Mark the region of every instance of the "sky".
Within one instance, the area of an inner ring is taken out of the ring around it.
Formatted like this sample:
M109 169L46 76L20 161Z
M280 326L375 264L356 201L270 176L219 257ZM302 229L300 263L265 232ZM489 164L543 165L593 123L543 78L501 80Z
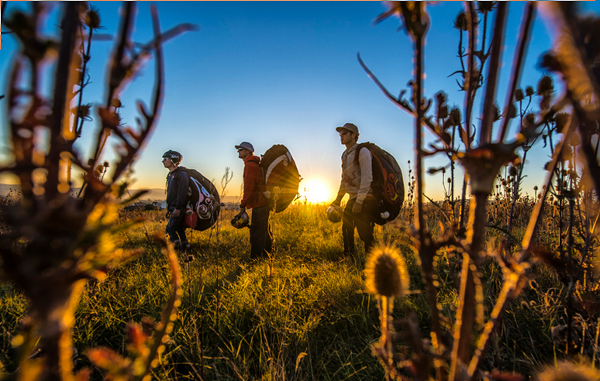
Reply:
M385 3L372 1L288 2L169 1L157 3L162 31L183 23L195 23L200 30L185 33L164 43L165 89L163 106L156 129L134 167L135 188L164 188L167 171L161 164L162 153L174 149L183 155L182 165L199 170L222 191L221 179L228 167L234 176L224 191L229 196L239 196L244 163L238 157L234 146L243 141L251 142L258 156L275 144L284 144L294 157L301 175L300 191L313 201L332 201L340 182L342 146L335 128L351 121L360 129L359 142L370 141L392 154L401 166L406 184L410 165L414 168L414 119L386 98L357 62L357 53L393 95L407 88L413 72L412 44L396 16L374 25L374 19L388 8ZM457 54L459 34L452 24L464 5L459 2L439 2L427 6L431 19L425 46L425 95L430 98L443 89L451 105L462 106L464 95L451 74L461 68ZM552 34L539 16L535 21L520 87L535 86L544 73L538 64L540 55L550 48ZM502 59L497 102L504 106L514 51L525 2L511 2ZM85 89L84 104L103 102L107 60L113 47L113 41L93 41L90 65L91 84ZM121 98L124 107L121 114L125 123L135 127L137 99L150 105L154 80L154 66L151 60ZM524 192L532 194L534 185L542 185L544 163L549 160L549 150L538 145L529 154L525 169ZM103 34L114 36L118 30L120 2L90 2L100 13ZM149 42L152 37L150 2L137 2L138 10L134 35L135 42ZM16 48L14 37L3 33L0 52L1 94L6 93L9 64ZM6 100L0 100L0 162L5 163L10 159L7 131ZM426 175L425 195L435 200L444 198L444 180L439 176ZM84 133L77 143L78 150L88 155L92 144L91 137L98 126L97 119L84 125ZM56 2L45 27L47 33L57 35L61 4ZM28 2L10 1L3 17L9 17L13 9L30 9ZM425 160L425 168L443 166L448 159L438 156ZM595 2L580 2L581 7L599 13L600 7ZM474 124L480 122L481 110L475 107ZM3 177L0 182L9 183L14 179ZM104 158L110 161L115 157L108 153ZM561 87L555 77L557 91Z

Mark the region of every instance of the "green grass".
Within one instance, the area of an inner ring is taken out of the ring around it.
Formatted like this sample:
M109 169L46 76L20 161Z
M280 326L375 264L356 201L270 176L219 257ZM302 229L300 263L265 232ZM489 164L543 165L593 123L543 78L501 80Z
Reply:
M163 380L210 379L229 380L371 380L384 378L384 371L371 352L370 345L379 339L379 312L376 298L364 292L363 270L365 257L361 247L357 257L344 257L340 224L331 223L325 219L325 206L308 206L294 205L281 214L272 215L272 227L275 239L275 252L272 260L251 261L249 257L249 233L247 229L236 230L228 223L234 212L225 212L219 224L218 245L216 231L194 232L191 236L192 250L180 258L184 292L175 325L158 367L153 370L153 378ZM158 320L171 291L169 268L157 245L149 238L156 232L164 232L165 220L160 212L143 212L146 222L122 235L122 247L130 249L144 249L144 254L109 272L105 281L88 283L79 303L73 337L78 353L76 367L91 366L84 353L89 347L106 346L125 354L126 343L125 328L129 322L140 322L146 315ZM528 289L507 312L485 367L531 374L531 364L551 363L555 350L549 331L561 318L561 309L544 301L545 291L560 284L547 269L540 269L539 290ZM429 337L429 311L418 261L400 228L387 226L376 228L376 236L397 245L407 259L413 292L409 297L395 302L394 317L400 320L413 310L418 318L422 336ZM25 315L27 302L10 284L0 284L0 316L2 320L2 339L0 343L0 359L9 373L16 368L16 350L10 346L10 338L18 332L18 322ZM461 266L453 253L439 255L436 268L439 285L438 300L448 320L452 320L458 301L458 272ZM501 287L501 271L491 259L481 270L488 312ZM405 354L408 347L400 338L396 349ZM123 214L122 221L132 218L133 214ZM101 379L100 372L94 371L94 379Z

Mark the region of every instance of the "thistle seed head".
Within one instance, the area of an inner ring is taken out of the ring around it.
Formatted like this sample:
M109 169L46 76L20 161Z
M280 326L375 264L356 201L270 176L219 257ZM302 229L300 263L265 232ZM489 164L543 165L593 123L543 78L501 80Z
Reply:
M387 246L374 248L371 252L367 261L365 270L366 282L366 288L367 292L377 295L388 297L397 297L405 295L409 288L409 277L407 268L404 260L396 248Z
M533 96L535 94L534 90L531 86L527 86L525 92L526 96L529 97Z
M548 75L544 75L540 80L538 83L538 87L537 92L540 95L548 95L554 91L553 82L552 77Z
M94 8L92 8L87 12L86 12L84 21L87 26L91 29L95 30L99 28L100 28L101 18L100 20L100 15L98 10Z
M555 367L548 367L537 375L537 381L596 381L600 379L600 372L587 364L577 364L565 361L560 363Z
M465 12L460 12L457 16L454 22L454 24L455 28L461 30L465 31L468 29L468 25L466 16Z
M478 11L481 13L486 13L492 11L494 7L495 3L494 1L478 1L477 3L478 7Z
M520 89L516 89L515 91L514 98L515 96L515 101L522 101L524 98L525 97L522 89L518 88Z
M461 113L459 108L457 107L455 107L451 109L450 114L450 123L452 126L456 126L460 125L461 121Z

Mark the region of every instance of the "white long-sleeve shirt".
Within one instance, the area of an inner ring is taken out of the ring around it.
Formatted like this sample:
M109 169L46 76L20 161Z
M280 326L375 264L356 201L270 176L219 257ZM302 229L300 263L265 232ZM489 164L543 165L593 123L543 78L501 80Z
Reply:
M356 198L356 203L363 203L366 197L371 191L371 184L373 179L372 168L372 155L369 149L365 147L360 150L358 163L355 163L355 159L357 143L350 148L345 150L341 157L342 167L342 175L338 195L342 195L346 193L350 194L350 199Z

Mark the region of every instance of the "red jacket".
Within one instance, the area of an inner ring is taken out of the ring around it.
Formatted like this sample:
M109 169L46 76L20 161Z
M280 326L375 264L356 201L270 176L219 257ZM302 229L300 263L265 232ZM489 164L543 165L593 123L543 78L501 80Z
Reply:
M259 165L260 158L256 156L249 156L244 161L244 173L243 177L244 181L244 190L242 199L240 205L247 208L251 208L260 207L266 205L266 199L263 194L264 190L264 183L262 171Z

